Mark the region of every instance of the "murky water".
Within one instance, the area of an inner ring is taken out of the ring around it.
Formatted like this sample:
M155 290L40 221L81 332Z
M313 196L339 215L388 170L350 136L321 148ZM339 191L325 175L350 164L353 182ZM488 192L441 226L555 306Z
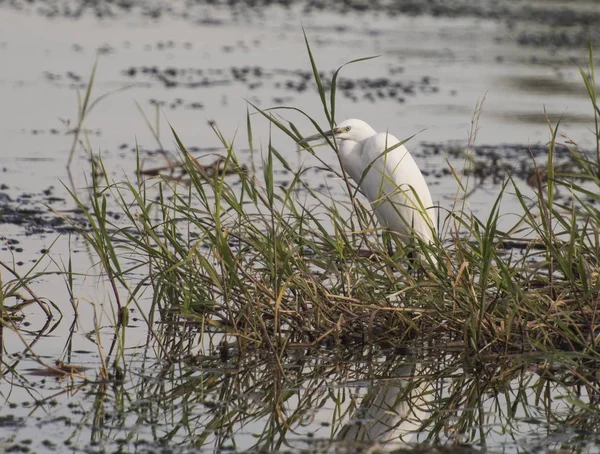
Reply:
M189 356L171 365L157 361L156 345L148 345L142 308L133 308L126 336L114 345L111 293L97 272L95 259L62 216L73 216L74 205L62 183L81 192L90 183L88 150L101 154L111 179L135 178L137 146L146 169L165 164L161 149L176 150L168 125L172 125L191 152L208 163L223 149L210 124L214 121L247 160L245 164L260 167L260 157L247 153L246 120L248 101L260 107L293 106L326 123L311 75L302 29L303 25L320 69L326 77L344 62L378 54L379 58L344 68L337 98L337 119L360 117L380 131L387 130L401 138L417 134L409 143L426 175L434 199L444 208L451 207L456 184L444 161L462 162L462 158L444 153L450 145L468 142L477 100L485 99L476 138L482 163L494 153L511 165L526 158L530 144L541 160L550 134L543 110L555 121L562 116L561 141L574 140L582 149L593 149L593 113L576 65L585 63L588 32L596 38L593 18L598 15L595 2L515 2L503 9L493 2L457 3L455 10L441 3L400 2L363 10L300 3L282 6L146 4L95 6L86 11L76 2L0 2L0 200L4 209L0 233L4 239L0 259L24 273L51 247L51 260L46 256L37 267L66 269L70 259L81 274L75 282L73 300L63 277L44 277L35 290L60 307L65 317L49 322L35 305L26 307L20 333L3 330L0 432L0 448L36 452L185 452L230 450L351 451L379 442L394 450L408 447L408 443L456 441L495 451L597 450L595 401L599 398L596 384L572 381L570 358L510 357L472 365L458 354L417 349L412 353L359 348L316 350L299 348L277 361L257 355L222 351L220 335L189 335ZM98 61L92 99L105 95L90 111L70 175L65 167L73 145L79 95L83 97L94 62ZM484 219L499 186L489 175L469 199L470 206ZM84 367L87 378L40 376L41 364L31 353L49 365L57 359ZM97 373L101 359L118 354L121 344L130 368L106 383ZM280 133L272 132L273 145L291 162L310 167L316 160L296 154L296 146ZM254 146L267 148L270 130L268 123L254 114ZM279 111L282 118L292 121L305 135L315 133L306 118L288 111ZM315 171L311 183L339 189L326 172ZM505 213L516 211L514 201L505 201ZM154 136L140 110L159 134ZM72 303L81 314L74 321Z

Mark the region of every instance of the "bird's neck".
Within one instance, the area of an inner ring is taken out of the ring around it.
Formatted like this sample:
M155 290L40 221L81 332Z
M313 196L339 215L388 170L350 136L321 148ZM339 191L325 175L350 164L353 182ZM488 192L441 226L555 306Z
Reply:
M339 140L337 144L341 163L345 170L357 183L360 181L362 174L360 167L361 156L363 148L361 143L349 140Z

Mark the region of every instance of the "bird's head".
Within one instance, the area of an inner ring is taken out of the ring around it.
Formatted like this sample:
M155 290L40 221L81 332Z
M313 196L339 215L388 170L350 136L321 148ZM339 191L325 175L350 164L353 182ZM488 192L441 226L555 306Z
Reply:
M350 119L344 121L332 130L308 137L301 141L300 144L307 144L312 141L318 140L327 137L332 137L338 140L347 140L356 142L360 142L375 134L376 134L375 130L364 121L356 119Z

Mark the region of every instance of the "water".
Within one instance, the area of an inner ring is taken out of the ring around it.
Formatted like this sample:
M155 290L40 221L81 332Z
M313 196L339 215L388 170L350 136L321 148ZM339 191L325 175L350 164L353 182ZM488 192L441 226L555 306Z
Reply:
M567 370L548 367L553 358L515 355L505 356L497 363L467 364L461 354L404 355L394 351L376 352L354 348L353 351L292 350L278 363L267 355L256 354L228 359L216 354L184 357L174 365L158 364L148 358L143 348L129 353L129 370L116 382L85 382L80 378L55 379L26 375L35 385L34 396L29 396L14 384L9 399L16 404L3 410L3 438L5 447L29 445L36 452L43 452L55 445L59 451L107 452L120 449L126 452L207 452L215 450L271 450L357 452L376 442L385 443L386 449L402 449L419 442L474 444L474 448L506 452L546 451L552 449L595 451L597 447L596 428L597 413L583 403L598 399L594 386L577 386L566 384Z
M409 354L372 347L299 348L275 360L270 355L224 353L221 334L198 335L195 326L185 326L189 354L171 364L159 359L159 347L148 340L144 317L151 295L132 308L126 336L114 342L114 295L82 240L60 215L79 218L63 183L83 194L91 179L88 151L101 154L111 179L135 178L135 147L140 148L144 169L166 164L159 149L176 150L168 124L203 162L209 162L223 149L210 124L213 120L246 159L245 164L260 168L260 155L249 156L245 130L248 101L262 108L284 105L298 107L325 124L310 70L301 24L305 29L320 70L328 76L341 65L356 58L379 54L379 58L344 68L336 107L338 119L359 117L402 138L417 134L409 143L428 179L434 199L444 208L451 207L456 187L453 177L442 173L447 155L430 150L468 142L475 103L486 97L475 142L492 150L509 163L522 158L530 144L545 144L550 136L543 109L554 120L563 115L560 141L574 140L584 149L593 149L593 113L577 68L587 57L585 37L593 28L594 2L544 4L531 1L496 9L494 2L460 3L455 11L402 1L392 17L369 10L306 9L303 3L257 7L141 3L129 9L100 4L73 19L78 3L0 3L0 133L1 142L0 195L9 199L0 229L4 242L0 258L24 275L51 246L51 259L45 256L35 270L66 269L70 259L78 273L70 300L69 285L60 275L36 280L35 292L60 307L64 316L48 322L36 303L26 307L19 333L4 328L0 447L38 452L199 452L226 448L241 451L260 446L267 450L342 451L358 449L355 437L394 439L387 447L401 449L409 443L459 441L494 451L513 452L556 449L596 451L596 385L575 381L573 358L509 356L472 364L461 353L421 351L424 341L416 339ZM77 120L77 92L83 97L94 61L98 60L92 99L105 95L91 110L70 174L66 168ZM500 186L488 177L468 200L472 209L484 219ZM55 378L37 375L57 359L89 368L82 377ZM276 131L272 142L290 162L311 167L316 160L296 154L296 146ZM99 372L102 360L120 355L120 344L129 367L106 383ZM258 115L252 115L255 148L265 150L269 140L269 124ZM307 135L315 132L307 120L292 111L277 112ZM325 172L314 171L312 183L343 191ZM518 210L514 199L502 207L507 214ZM387 418L393 429L385 431L375 424ZM8 207L22 211L9 224ZM159 134L153 135L137 105ZM558 42L551 31L559 30L566 38ZM3 284L13 278L2 271ZM72 301L80 315L73 318ZM175 333L163 337L174 342ZM290 177L281 172L282 184Z
M87 13L75 20L62 18L43 2L20 12L4 6L0 19L2 27L0 89L5 103L0 116L6 163L2 181L16 194L52 189L62 198L66 195L56 180L69 180L64 166L72 146L72 130L77 120L76 89L84 89L96 57L99 61L93 96L109 95L95 106L86 122L89 132L89 148L105 158L112 178L133 174L135 145L145 150L144 165L164 164L150 153L159 147L135 103L141 106L153 127L158 127L162 145L173 150L168 123L174 126L188 147L211 150L222 146L207 121L215 121L227 139L237 138L238 149L246 148L245 133L247 100L263 108L290 104L325 122L314 85L310 80L310 68L300 25L303 21L320 69L327 74L354 58L376 55L380 58L347 67L342 74L349 88L337 96L337 118L360 116L380 131L388 130L401 138L413 136L409 148L418 154L420 142L465 144L470 136L471 118L478 100L485 99L475 143L495 145L547 143L550 133L544 117L544 108L554 122L563 115L561 134L577 142L583 149L595 149L591 133L593 114L575 63L584 64L585 46L561 48L519 45L522 28L543 35L547 30L525 17L510 23L476 17L453 17L365 15L352 10L343 15L326 10L306 14L300 5L259 9L213 8L203 5L191 8L186 19L172 13L149 19L134 12L100 20ZM434 200L444 208L451 206L456 186L450 177L430 180ZM314 165L310 157L295 157L295 146L275 132L272 140L290 161ZM492 184L470 197L471 206L485 217ZM86 154L78 150L78 164L72 170L75 188L85 186ZM268 142L269 126L257 118L254 127L255 143L264 148ZM288 111L279 113L309 135L315 131L303 117ZM419 165L429 172L445 166L444 155L420 158Z

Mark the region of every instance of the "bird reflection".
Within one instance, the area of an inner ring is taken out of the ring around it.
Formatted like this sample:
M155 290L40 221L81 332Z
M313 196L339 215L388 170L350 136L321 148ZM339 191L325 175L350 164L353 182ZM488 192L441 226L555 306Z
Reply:
M430 412L429 407L432 395L431 388L432 384L421 377L415 376L416 364L399 366L391 378L379 381L364 397L357 411L342 428L337 436L337 441L378 443L382 444L394 441L404 444L417 441L418 436Z

